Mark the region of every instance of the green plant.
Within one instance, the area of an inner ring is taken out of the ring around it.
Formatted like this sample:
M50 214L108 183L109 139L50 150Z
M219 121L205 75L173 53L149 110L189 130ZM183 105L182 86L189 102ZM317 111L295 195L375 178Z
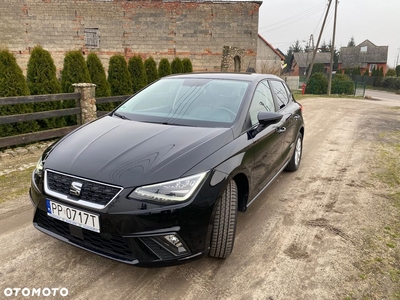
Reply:
M147 85L147 77L145 68L141 57L139 56L134 56L128 60L128 68L131 78L133 90L134 93L138 91Z
M188 58L184 58L182 61L183 69L183 73L192 73L193 71L193 67L190 59Z
M331 93L336 94L354 95L354 84L351 78L348 76L344 74L336 74L333 80L332 81Z
M18 65L16 59L12 53L7 50L0 50L0 97L24 96L29 95L29 89L24 76L22 70ZM13 124L0 125L0 135L1 137L37 131L39 127L36 121L30 121L28 122L21 122ZM11 115L28 113L33 112L33 104L19 104L17 105L8 105L0 106L0 115Z
M366 69L363 74L363 76L369 76L370 74L370 73L368 69Z
M66 54L64 59L64 63L63 68L61 75L61 86L62 92L66 93L70 93L74 92L74 88L71 84L78 83L91 83L90 75L85 60L81 51L71 51Z
M162 58L159 63L158 68L158 76L161 78L165 76L167 76L171 74L172 73L171 68L171 66L167 58Z
M396 71L395 69L389 68L387 71L385 76L388 77L395 77L396 75Z
M172 74L178 74L183 73L183 66L182 61L179 57L175 57L171 63L171 68Z
M400 77L400 65L396 66L395 70L396 72L396 76L399 77Z
M311 76L305 90L306 94L327 94L328 82L328 80L324 74L320 73L316 73L312 75Z
M359 67L355 67L357 68L353 68L352 73L352 75L356 75L360 76L361 74L361 68Z
M320 63L315 63L313 66L312 73L310 74L320 73L324 73L324 64ZM310 63L310 65L309 68L311 65Z
M86 62L92 82L92 83L96 84L95 97L98 98L103 97L107 97L111 96L111 88L106 76L105 70L98 56L94 53L90 53L87 58ZM114 107L114 103L105 103L97 105L97 111L111 111Z
M158 75L157 70L156 63L153 58L154 57L150 57L146 59L144 63L144 66L146 73L148 84L152 83L153 82L158 79Z
M115 55L110 58L108 73L108 81L110 85L111 89L111 93L113 96L122 95L127 95L133 93L131 77L130 76L125 58L121 55Z
M27 69L27 82L31 95L55 94L61 92L61 87L56 75L56 67L50 53L39 46L34 47L31 53ZM37 121L41 129L49 129L63 127L67 124L64 117L54 117L49 119L37 120ZM35 103L33 106L35 111L48 111L62 108L62 101L53 101L51 102L45 102Z

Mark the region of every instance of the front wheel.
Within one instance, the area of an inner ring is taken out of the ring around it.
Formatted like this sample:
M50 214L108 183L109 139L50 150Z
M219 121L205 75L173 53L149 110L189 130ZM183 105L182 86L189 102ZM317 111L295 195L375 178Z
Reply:
M238 199L236 182L231 179L222 195L217 201L215 215L213 225L211 241L210 256L218 258L227 258L231 254L233 247L235 237Z
M301 160L302 154L303 142L302 144L303 138L302 134L303 133L299 132L296 139L294 152L292 157L289 163L286 167L285 170L290 172L294 172L295 171L299 168Z

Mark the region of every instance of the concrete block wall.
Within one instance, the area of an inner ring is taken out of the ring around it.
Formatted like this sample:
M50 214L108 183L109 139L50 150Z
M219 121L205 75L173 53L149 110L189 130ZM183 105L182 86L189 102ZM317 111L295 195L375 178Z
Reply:
M177 56L181 58L187 57L191 59L195 71L221 71L223 46L241 48L243 53L241 65L246 66L255 66L258 34L258 13L261 2L254 1L242 2L210 2L154 0L143 1L101 0L1 0L0 11L0 48L6 48L14 53L20 65L25 72L31 49L38 44L51 53L58 70L61 71L65 53L70 50L80 50L86 55L92 51L98 55L107 70L109 57L114 54L123 54L127 60L134 55L139 55L144 59L152 55L157 62L164 57L170 60ZM100 46L96 48L85 48L84 32L85 28L98 28L100 35Z

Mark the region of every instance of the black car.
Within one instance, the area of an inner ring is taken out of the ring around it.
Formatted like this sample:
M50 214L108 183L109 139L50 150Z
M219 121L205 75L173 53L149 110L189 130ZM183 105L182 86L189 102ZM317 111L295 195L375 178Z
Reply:
M221 73L194 73L165 77L132 96L109 114L79 128L49 147L40 158L32 175L30 196L35 208L33 224L37 229L65 242L109 258L139 266L157 266L181 263L208 253L211 257L228 258L234 245L237 211L243 212L283 170L296 171L300 165L304 127L301 105L295 101L285 82L274 75Z

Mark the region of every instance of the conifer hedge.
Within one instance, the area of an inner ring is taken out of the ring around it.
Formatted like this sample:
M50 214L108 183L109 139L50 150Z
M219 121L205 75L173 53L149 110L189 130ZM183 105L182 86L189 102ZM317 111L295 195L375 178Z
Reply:
M149 84L155 81L159 78L158 75L156 63L152 56L146 59L144 63L144 67L146 72L147 80L148 84Z
M66 53L66 55L64 59L64 63L63 68L61 75L61 87L63 93L70 93L74 92L74 88L71 84L78 83L91 83L90 75L85 60L81 51L71 51Z
M147 85L147 78L145 69L142 58L139 56L134 56L128 60L128 69L131 77L133 92L135 93Z
M314 73L310 78L305 91L308 94L327 94L328 83L328 79L326 77L323 73Z
M108 72L108 81L110 85L111 91L111 96L126 95L133 93L131 77L130 76L125 58L121 55L115 55L110 58Z
M167 58L162 58L159 63L158 68L158 74L159 78L165 77L166 76L171 75L172 71L171 70L171 66Z
M178 74L183 73L183 66L182 61L179 57L175 57L171 64L171 68L172 74Z
M0 50L0 97L26 96L30 94L29 89L24 76L22 70L18 65L15 56L7 50ZM35 131L39 129L39 127L36 121L30 121L28 122L20 122L16 124L12 124L0 125L0 137L21 134ZM28 113L33 112L33 104L19 104L17 105L8 105L0 106L0 115L10 115Z
M189 58L184 58L182 61L183 69L183 73L192 73L193 71L192 63L191 62Z
M107 97L111 96L111 91L109 82L107 80L105 70L98 56L94 53L90 53L87 57L86 63L88 68L92 83L96 84L95 95L96 98ZM114 103L104 103L102 104L97 104L97 111L110 111L114 109Z
M45 50L40 46L35 46L32 51L28 62L27 71L27 84L32 95L56 94L61 92L61 87L56 75L56 67L52 58L49 52ZM64 117L55 117L41 120L36 120L42 130L63 127L67 125ZM50 102L42 102L33 104L34 111L48 111L62 108L62 102L58 101L54 101Z

